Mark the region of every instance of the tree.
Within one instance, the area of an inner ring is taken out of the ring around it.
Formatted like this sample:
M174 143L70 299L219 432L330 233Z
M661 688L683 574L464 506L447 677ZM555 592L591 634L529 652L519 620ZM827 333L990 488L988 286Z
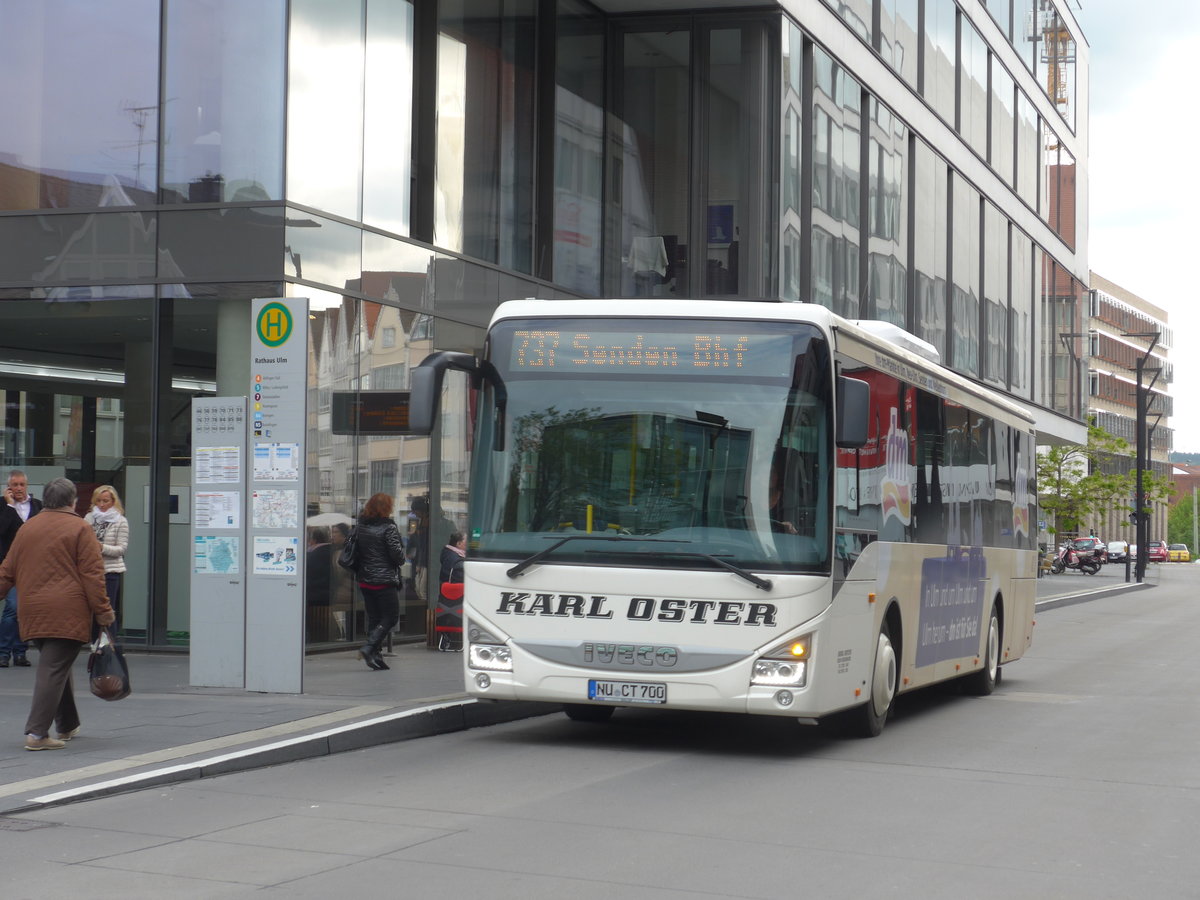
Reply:
M1193 501L1190 494L1183 498L1169 510L1167 522L1167 543L1183 543L1188 544L1194 559L1198 549L1194 544Z
M1130 443L1100 428L1093 417L1088 421L1088 442L1086 446L1064 445L1050 447L1038 452L1038 484L1041 508L1054 515L1056 527L1049 528L1052 534L1058 531L1076 532L1086 524L1089 517L1117 511L1124 520L1135 510L1132 503L1136 482L1136 462L1130 458ZM1143 512L1150 513L1154 503L1167 499L1173 491L1172 482L1146 468L1143 472ZM1113 461L1130 464L1125 471L1113 472ZM1109 461L1109 472L1104 471L1104 461Z

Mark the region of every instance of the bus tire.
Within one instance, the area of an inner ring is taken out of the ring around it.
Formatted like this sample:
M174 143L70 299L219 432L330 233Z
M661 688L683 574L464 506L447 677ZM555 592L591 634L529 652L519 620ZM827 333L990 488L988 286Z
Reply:
M894 705L897 692L898 666L895 649L891 639L889 623L884 619L876 644L876 650L869 687L869 696L866 703L850 711L849 733L861 737L875 737L881 733Z
M609 721L615 709L610 706L604 706L584 704L564 704L563 710L567 717L573 721L593 723L603 723Z
M979 696L990 695L1000 681L1001 675L999 664L999 656L1001 637L1001 625L997 605L993 603L988 621L984 664L983 668L964 677L962 682L964 690L968 693Z

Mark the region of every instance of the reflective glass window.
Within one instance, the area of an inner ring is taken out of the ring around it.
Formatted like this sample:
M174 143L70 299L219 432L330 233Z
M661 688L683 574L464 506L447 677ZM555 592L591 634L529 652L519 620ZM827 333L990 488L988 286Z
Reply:
M0 100L0 208L9 210L154 204L157 179L159 86L159 0L113 0L101 4L90 0L0 0Z
M824 0L836 12L855 34L870 44L871 39L873 12L873 0Z
M768 167L764 150L765 99L769 93L762 81L767 42L765 25L750 22L742 27L714 28L707 32L707 68L704 82L706 183L706 227L703 294L707 296L763 296L766 288L758 278L773 254L767 220L770 205L763 194L764 174Z
M240 207L231 209L179 209L159 213L159 265L162 272L180 280L221 281L277 281L283 279L279 253L285 243L284 228L284 210L280 207Z
M1040 30L1037 26L1040 14L1038 8L1044 4L1046 0L1014 0L1014 23L1013 44L1024 64L1030 71L1034 71L1039 50Z
M953 333L950 364L958 371L971 375L979 375L980 280L981 276L980 195L977 190L956 174L952 186L953 207L952 238L952 313Z
M532 272L534 130L535 118L534 74L537 3L531 0L443 0L439 5L437 141L434 240L438 246L521 272Z
M983 246L984 274L983 287L984 309L984 345L981 376L984 380L1001 387L1007 386L1008 370L1008 348L1012 343L1007 334L1008 316L1009 261L1008 256L1008 220L992 203L984 201L984 241Z
M1051 409L1076 418L1080 418L1082 350L1080 339L1061 336L1082 333L1081 288L1066 269L1044 251L1040 254L1041 286L1038 332L1038 400Z
M585 294L601 294L604 145L604 21L576 0L560 0L556 61L554 194L554 281Z
M286 2L277 0L247 4L238 0L192 0L165 4L165 90L163 158L161 201L169 203L281 200L283 195L284 75Z
M433 305L430 275L435 254L427 248L371 232L364 232L362 236L362 291L370 297L384 299L407 310L431 310Z
M1052 137L1057 144L1056 153L1047 146L1047 187L1049 192L1048 213L1050 224L1068 244L1073 245L1075 241L1076 205L1076 173L1074 157L1052 132L1046 131L1048 138Z
M359 220L363 161L364 44L362 2L346 3L341 0L292 0L288 48L287 161L287 199L354 220Z
M1038 209L1043 220L1057 231L1058 225L1059 200L1058 183L1060 141L1054 131L1045 120L1041 120L1042 151L1039 168Z
M959 81L961 101L959 131L968 144L981 156L986 156L988 129L988 54L986 42L970 22L963 16L961 31L961 64L959 68Z
M1076 56L1075 40L1064 18L1050 0L1044 0L1039 5L1037 22L1038 34L1038 51L1036 56L1038 81L1069 129L1075 130Z
M44 292L46 296L0 300L0 393L0 409L4 409L3 438L0 442L0 478L17 468L26 473L33 496L42 499L41 487L56 476L75 480L79 491L78 513L88 513L94 487L112 485L121 500L131 530L120 597L115 604L127 642L141 643L147 616L148 531L143 485L147 483L152 434L150 393L153 382L152 325L154 298L143 286L111 286ZM190 383L171 398L188 397L199 384Z
M861 87L849 74L820 48L814 48L813 116L814 120L812 227L812 269L811 300L827 306L839 314L854 318L860 317L859 257L861 245L860 225L862 112Z
M411 161L414 79L413 74L413 8L410 0L367 0L366 28L363 165L363 222L397 234L408 235L410 223Z
M152 212L101 212L95 213L0 217L0 281L45 284L83 284L100 282L152 280L156 274L156 217Z
M919 0L880 0L880 23L879 50L884 60L913 88L918 87L919 21Z
M1014 150L1015 138L1015 84L1013 78L1000 63L998 58L993 57L991 68L991 128L990 149L988 158L993 168L1008 185L1015 186Z
M1032 103L1022 91L1017 90L1016 122L1016 186L1018 195L1033 209L1037 209L1038 197L1038 188L1041 166L1041 151L1038 138L1038 119L1036 111Z
M906 327L908 293L907 289L908 217L909 186L908 181L908 130L904 123L880 102L872 98L870 104L868 157L869 163L868 280L869 318L882 319Z
M1010 390L1014 395L1030 399L1032 386L1034 283L1033 244L1027 235L1013 227L1011 245L1011 296L1010 323L1012 362Z
M954 0L926 0L925 7L924 76L924 95L927 101L944 120L953 126L955 122L957 49L957 6Z
M285 275L323 283L335 290L360 283L362 269L362 233L359 228L335 221L309 215L294 213L288 217L283 262Z
M801 300L800 237L802 226L802 169L804 158L802 117L803 113L803 33L789 20L784 23L782 39L782 81L781 114L782 120L780 224L781 233L780 296L785 299Z
M947 318L946 295L948 223L948 173L946 163L920 139L915 144L915 163L916 177L912 193L915 221L913 236L917 320L911 324L910 330L937 348L945 361L947 352L946 340Z
M986 0L985 4L988 11L996 22L1005 37L1011 39L1011 32L1013 0Z
M692 247L689 258L690 177L690 79L691 35L686 29L671 28L658 31L629 32L621 36L617 94L619 106L609 124L609 204L618 232L608 237L609 271L614 275L612 290L620 296L654 296L669 293L672 284L687 283L689 259L705 260L704 249Z

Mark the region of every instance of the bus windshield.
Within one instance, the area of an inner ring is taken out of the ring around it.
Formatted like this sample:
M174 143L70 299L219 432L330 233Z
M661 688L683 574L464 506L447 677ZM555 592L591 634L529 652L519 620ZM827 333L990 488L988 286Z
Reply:
M494 375L485 381L478 421L471 503L471 558L521 561L542 553L544 563L703 569L734 566L744 570L828 573L831 541L832 442L831 363L827 344L817 328L806 324L744 321L573 318L501 321L490 332L488 360Z

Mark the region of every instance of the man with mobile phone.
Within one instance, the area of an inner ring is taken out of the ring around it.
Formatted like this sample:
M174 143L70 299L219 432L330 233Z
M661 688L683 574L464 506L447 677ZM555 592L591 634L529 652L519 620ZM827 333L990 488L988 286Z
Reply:
M0 564L5 559L18 531L27 520L42 510L42 502L29 496L27 478L24 472L15 469L10 474L7 484L0 499ZM3 599L3 609L0 615L0 668L11 666L28 667L27 644L20 640L18 620L18 604L17 591L14 585Z

